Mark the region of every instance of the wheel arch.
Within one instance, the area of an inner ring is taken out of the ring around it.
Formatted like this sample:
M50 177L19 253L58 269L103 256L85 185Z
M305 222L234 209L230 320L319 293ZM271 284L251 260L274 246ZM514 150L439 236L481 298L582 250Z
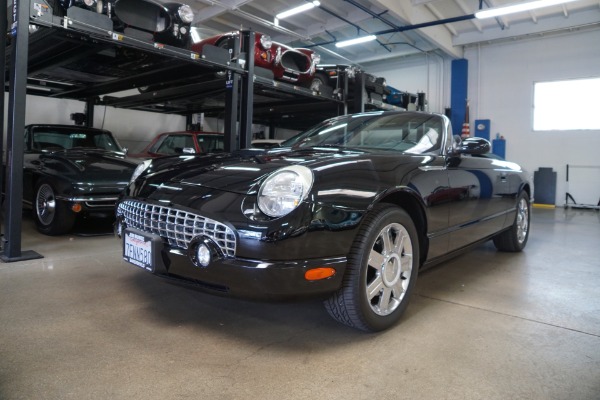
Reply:
M421 198L415 193L408 189L403 189L390 193L389 193L379 199L378 203L383 203L392 204L405 210L412 220L418 233L419 246L420 252L420 266L425 262L429 244L426 233L428 228L426 215L425 206Z
M62 176L53 175L41 173L33 173L31 180L31 188L32 197L31 201L34 201L36 195L35 190L37 186L40 181L46 181L52 185L56 193L60 195L66 195L70 194L73 189L73 182L70 180Z
M529 198L532 203L533 200L533 196L532 198L533 193L532 192L532 188L529 183L524 183L521 188L519 192L524 191L527 193Z

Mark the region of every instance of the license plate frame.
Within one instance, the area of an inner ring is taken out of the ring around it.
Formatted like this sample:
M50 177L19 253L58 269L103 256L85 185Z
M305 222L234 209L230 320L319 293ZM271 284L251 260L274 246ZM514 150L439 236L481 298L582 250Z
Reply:
M123 251L122 256L125 261L149 272L155 273L159 264L162 240L159 236L147 233L136 229L126 228L123 234Z

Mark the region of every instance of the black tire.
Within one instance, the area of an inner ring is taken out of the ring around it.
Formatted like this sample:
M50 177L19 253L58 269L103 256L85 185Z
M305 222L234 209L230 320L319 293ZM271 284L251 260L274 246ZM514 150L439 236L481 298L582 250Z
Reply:
M507 230L502 232L494 237L493 240L494 244L498 250L508 252L519 252L523 250L527 243L529 235L530 225L530 202L528 194L526 192L522 192L519 196L517 202L517 206L515 220L512 226Z
M309 89L313 91L320 92L321 92L322 88L322 87L327 86L327 78L325 74L321 73L316 73L313 78L309 86Z
M334 319L344 324L364 331L373 332L384 330L397 323L407 306L418 276L419 258L419 245L417 231L412 220L405 211L393 205L383 204L375 207L366 217L356 237L349 254L347 268L341 288L324 302L325 308ZM371 258L378 258L377 263Z
M35 195L33 203L33 213L38 231L47 235L59 235L69 232L72 228L75 222L75 214L70 210L65 202L56 200L55 190L53 186L45 180L41 180L36 184L35 191Z

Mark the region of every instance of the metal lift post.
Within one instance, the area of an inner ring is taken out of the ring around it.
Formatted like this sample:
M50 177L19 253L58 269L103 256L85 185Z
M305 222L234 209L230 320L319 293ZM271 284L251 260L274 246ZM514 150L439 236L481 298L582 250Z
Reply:
M29 26L29 0L14 0L12 10L12 37L10 81L8 117L7 155L6 160L7 169L6 192L6 208L5 212L6 218L5 233L0 260L7 262L21 261L43 257L34 251L21 251L22 209L23 185L23 164L26 93L28 54Z

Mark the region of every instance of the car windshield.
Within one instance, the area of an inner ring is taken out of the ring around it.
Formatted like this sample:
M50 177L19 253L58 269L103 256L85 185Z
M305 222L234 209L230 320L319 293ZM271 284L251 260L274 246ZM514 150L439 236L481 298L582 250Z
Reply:
M224 151L224 135L198 135L197 138L200 145L203 151L207 153L217 152Z
M312 147L332 147L395 151L415 154L432 153L439 153L442 147L443 131L444 122L441 116L422 113L366 113L350 116L346 116L328 120L307 131L296 136L282 143L281 146L297 149Z
M38 150L46 150L84 148L89 148L100 149L119 152L123 151L110 132L101 130L79 129L75 128L38 128L34 129L32 139L32 148Z

